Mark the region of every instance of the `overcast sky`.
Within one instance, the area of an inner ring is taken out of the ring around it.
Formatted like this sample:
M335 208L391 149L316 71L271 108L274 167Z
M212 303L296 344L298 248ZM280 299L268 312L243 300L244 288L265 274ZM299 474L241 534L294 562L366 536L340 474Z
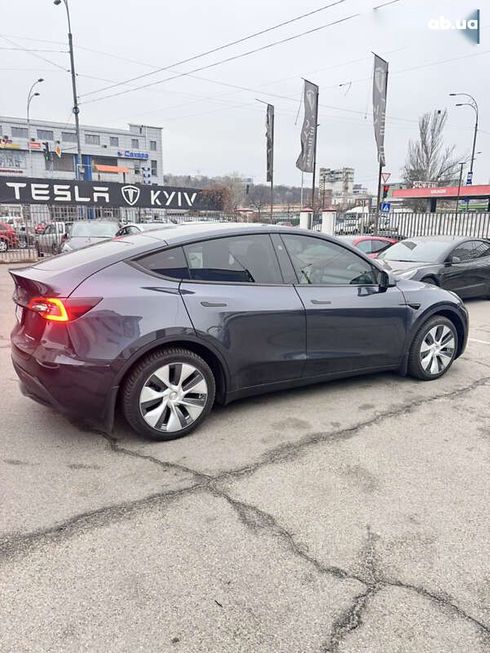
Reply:
M304 76L320 86L318 166L354 166L356 181L375 189L377 165L373 132L371 98L372 50L387 59L390 65L386 139L387 170L398 180L410 138L416 137L418 116L423 112L446 107L450 110L446 136L448 144L455 144L462 160L470 154L474 114L469 107L455 108L449 91L469 92L479 101L481 131L476 149L482 151L475 163L475 182L489 183L490 143L488 69L490 49L485 5L453 0L402 0L373 12L373 7L388 0L346 0L321 12L196 61L99 94L85 95L110 84L141 75L319 8L335 0L181 0L175 3L158 0L70 0L82 123L124 128L130 122L163 126L164 173L220 175L236 171L261 183L265 178L265 108L255 98L273 103L276 108L275 183L300 184L300 173L295 167L302 114L295 126ZM31 106L31 117L73 123L70 80L66 50L66 16L63 6L54 6L52 0L1 0L0 115L25 116L26 91L38 75L46 79ZM354 14L358 16L267 50L144 89L100 101L92 101L104 95L187 72ZM481 45L474 45L459 30L430 30L428 21L437 17L463 18L479 7L481 11ZM39 49L50 52L29 52L9 48Z

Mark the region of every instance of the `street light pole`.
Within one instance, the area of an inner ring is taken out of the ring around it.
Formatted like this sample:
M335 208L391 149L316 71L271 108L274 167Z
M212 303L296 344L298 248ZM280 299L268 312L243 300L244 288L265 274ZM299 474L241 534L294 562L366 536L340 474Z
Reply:
M472 95L465 93L450 93L449 95L453 97L458 96L463 96L469 98L470 100L469 102L457 103L456 106L470 106L474 110L475 114L475 121L473 137L472 146L472 152L471 157L470 168L471 178L473 175L473 169L474 163L478 129L479 123L479 110L478 103Z
M66 9L68 25L68 36L70 59L73 102L73 111L75 118L75 123L77 142L77 157L75 174L75 178L78 179L82 168L82 163L81 142L79 116L80 111L78 102L78 98L76 84L76 76L73 43L73 38L71 28L71 21L68 0L54 0L54 4L57 6L63 2Z
M30 125L30 105L33 98L38 96L41 94L38 92L33 92L36 85L43 82L44 80L43 78L39 78L32 84L29 90L27 98L27 106L26 115L27 121L28 143L28 170L29 176L32 176L32 150L31 146Z

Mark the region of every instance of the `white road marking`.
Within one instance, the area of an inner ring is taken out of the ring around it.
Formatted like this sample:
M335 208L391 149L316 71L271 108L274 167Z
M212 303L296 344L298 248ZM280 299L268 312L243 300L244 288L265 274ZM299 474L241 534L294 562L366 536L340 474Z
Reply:
M474 338L469 338L467 339L471 342L474 342L482 344L490 345L490 341L486 341Z

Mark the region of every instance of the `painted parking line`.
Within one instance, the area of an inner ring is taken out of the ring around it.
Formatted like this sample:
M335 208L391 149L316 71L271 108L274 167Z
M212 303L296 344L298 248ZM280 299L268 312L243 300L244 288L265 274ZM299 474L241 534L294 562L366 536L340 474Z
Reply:
M474 338L468 338L468 341L473 342L477 342L475 343L490 345L490 341L487 341Z

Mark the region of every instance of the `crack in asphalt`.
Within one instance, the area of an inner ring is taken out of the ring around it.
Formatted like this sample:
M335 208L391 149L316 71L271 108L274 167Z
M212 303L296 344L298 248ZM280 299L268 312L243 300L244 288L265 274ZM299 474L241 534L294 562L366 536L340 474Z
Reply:
M318 573L331 575L340 580L345 579L357 581L365 586L365 590L355 596L350 606L335 622L328 641L323 648L324 653L336 653L343 638L362 624L363 615L371 598L384 587L397 587L414 592L442 608L451 610L454 614L471 623L486 635L490 636L490 627L465 612L450 597L432 592L425 588L382 576L377 572L375 556L374 537L368 526L368 537L364 561L367 576L360 576L335 566L325 566L295 541L294 536L271 515L255 506L233 498L219 485L228 479L250 475L262 467L294 458L305 448L319 443L351 438L365 428L391 418L410 413L420 405L420 398L401 407L383 412L351 427L332 432L321 432L308 435L299 442L278 446L256 463L230 471L223 471L215 475L206 474L177 463L162 461L153 456L136 452L121 445L116 438L100 432L114 453L143 459L168 471L173 470L188 474L196 481L188 487L152 494L136 500L105 507L79 514L56 525L24 534L12 534L0 539L0 553L6 557L25 552L46 540L57 542L71 536L80 530L107 525L107 520L125 518L149 505L168 505L183 496L199 492L207 492L226 501L245 526L256 533L263 530L282 540L293 554L313 566ZM441 395L437 395L424 399L425 404L461 396L489 382L490 377L483 377L466 386Z

